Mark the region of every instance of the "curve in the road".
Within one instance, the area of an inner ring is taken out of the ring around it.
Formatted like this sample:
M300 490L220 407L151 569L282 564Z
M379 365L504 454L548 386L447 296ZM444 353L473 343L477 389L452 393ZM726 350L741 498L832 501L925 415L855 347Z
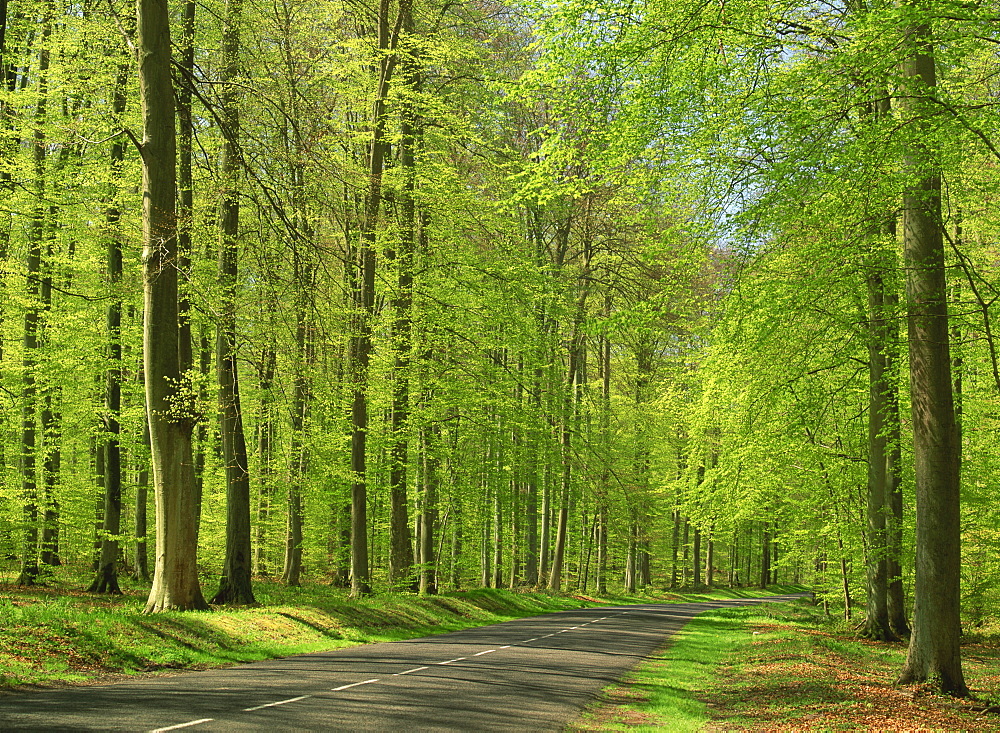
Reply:
M209 731L250 730L393 730L404 728L423 730L560 730L603 688L616 681L697 614L707 609L793 599L801 596L772 597L682 604L658 604L576 609L403 642L374 644L207 671L119 683L37 692L17 692L0 696L0 730L121 730L163 733L176 730Z

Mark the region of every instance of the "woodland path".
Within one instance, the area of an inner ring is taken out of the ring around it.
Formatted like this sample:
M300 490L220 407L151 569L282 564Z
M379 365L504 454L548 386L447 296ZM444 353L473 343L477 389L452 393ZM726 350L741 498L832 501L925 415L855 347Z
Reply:
M526 731L559 730L576 717L601 689L617 681L699 613L710 609L798 598L794 595L682 604L655 604L570 610L408 641L374 644L217 669L113 684L0 694L0 730L203 731L258 730L262 731L397 730Z

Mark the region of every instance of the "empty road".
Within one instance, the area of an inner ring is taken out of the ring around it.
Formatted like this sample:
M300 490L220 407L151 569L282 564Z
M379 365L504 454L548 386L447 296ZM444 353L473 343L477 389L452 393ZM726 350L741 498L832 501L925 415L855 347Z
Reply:
M104 685L0 694L0 730L61 731L262 731L398 730L523 731L561 730L605 687L613 683L664 644L665 640L694 616L706 609L793 599L799 595L686 604L656 604L571 610L408 641L374 644L211 670Z

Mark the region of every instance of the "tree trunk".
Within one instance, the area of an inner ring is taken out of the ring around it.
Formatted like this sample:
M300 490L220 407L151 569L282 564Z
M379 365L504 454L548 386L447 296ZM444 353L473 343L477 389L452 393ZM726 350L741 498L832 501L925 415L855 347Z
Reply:
M27 302L24 317L22 363L21 470L24 531L20 572L17 581L18 585L34 585L39 575L38 553L39 531L38 521L39 505L37 478L37 461L38 445L37 424L38 403L37 369L40 327L44 308L41 297L42 261L42 246L45 236L47 208L45 204L46 135L43 127L46 117L49 58L48 41L51 30L52 14L51 7L47 5L42 28L41 48L39 52L38 95L36 104L33 155L36 202L33 209L28 239L26 290Z
M606 506L602 504L599 510L598 537L598 554L596 588L596 593L599 595L607 593L608 554L607 549L608 528L607 511Z
M674 509L672 513L673 525L672 530L671 553L671 577L670 588L676 588L679 586L679 571L678 556L680 540L681 515L679 509Z
M145 449L138 469L135 511L135 570L137 579L146 582L151 580L148 561L148 522L147 518L149 475L149 458L150 440L148 421L143 416L143 445Z
M262 353L258 371L258 378L260 393L259 419L257 429L258 456L260 465L259 474L259 492L257 516L254 535L254 568L259 575L266 575L271 569L268 554L269 533L268 528L274 491L274 452L275 432L272 391L276 367L277 352L274 346L266 346ZM274 304L269 302L269 315L273 314Z
M293 267L296 286L296 347L292 406L290 418L291 438L286 533L282 580L289 586L299 586L301 582L303 523L302 490L308 463L308 448L305 433L310 401L308 374L310 359L310 344L309 303L312 280L300 249L302 244L296 243L293 253Z
M888 416L887 396L889 388L886 371L886 348L890 324L885 307L885 294L881 268L867 276L869 312L869 344L868 474L866 520L867 525L866 540L867 617L861 633L867 638L880 641L897 640L889 625L887 601L888 579L887 572L888 546L886 533L888 468L887 420Z
M437 432L428 426L422 431L424 435L423 446L423 459L424 463L422 509L420 517L421 526L420 537L420 569L419 590L421 594L437 594L434 548L435 524L437 520L437 491L439 458L435 455L436 440L432 441L432 437L437 438Z
M110 298L106 313L109 365L106 376L104 425L106 430L104 505L100 555L97 573L88 590L92 592L121 594L118 581L119 536L122 515L120 429L119 416L121 408L122 353L121 336L122 295L120 291L123 268L122 238L117 180L122 170L125 150L123 140L119 137L111 145L110 158L111 188L105 213L107 228L107 263ZM126 109L126 87L130 70L128 64L119 64L111 110L115 120L121 122ZM148 580L148 562L143 557L143 568L139 571Z
M220 207L218 268L221 302L216 338L216 368L219 388L218 395L221 439L226 481L226 551L219 589L211 601L217 604L255 604L251 578L252 566L250 511L250 480L240 395L236 347L236 305L238 274L239 199L237 190L240 124L234 83L239 73L240 25L242 21L242 0L227 0L222 42L221 117L224 123L224 139L220 169L223 186Z
M771 558L769 529L766 522L762 527L761 561L760 588L766 588L770 581L770 568Z
M693 535L693 585L698 586L702 585L701 544L701 530L695 527Z
M900 683L926 682L942 693L968 696L961 665L960 640L960 478L950 359L944 253L941 226L941 184L939 165L925 140L933 134L931 119L937 112L932 100L936 84L934 50L930 25L917 23L905 29L911 52L902 65L904 108L915 120L916 132L905 153L903 166L909 185L903 196L903 242L905 261L917 517L913 631ZM905 4L916 12L926 4L914 1Z
M413 282L416 210L414 197L416 180L415 152L418 129L416 106L413 96L419 92L418 50L413 40L414 24L411 3L402 3L400 9L402 30L405 35L402 62L403 83L410 92L401 102L400 121L400 159L403 181L400 197L400 234L398 251L387 252L387 259L397 265L397 290L392 302L394 317L390 336L394 353L392 410L391 414L390 523L389 583L393 586L413 586L413 547L408 514L407 485L409 403L409 380L412 322Z
M147 416L150 427L153 479L156 501L156 558L153 584L145 611L208 609L202 595L197 572L197 544L196 501L191 448L192 419L183 396L179 351L177 252L175 205L175 142L168 6L164 0L138 0L138 33L140 96L142 109L144 321L144 367Z
M715 559L714 526L710 528L707 545L705 579L705 585L711 588L714 584L714 565Z

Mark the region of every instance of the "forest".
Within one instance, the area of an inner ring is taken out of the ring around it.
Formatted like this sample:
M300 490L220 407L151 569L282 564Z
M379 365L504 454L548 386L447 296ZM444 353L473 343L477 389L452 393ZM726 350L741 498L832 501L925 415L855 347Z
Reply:
M996 269L1000 6L978 0L560 0L556 2L485 0L137 0L0 0L0 578L30 587L69 567L92 579L89 592L116 594L124 574L151 584L147 612L254 603L254 579L271 576L294 588L307 576L360 595L480 586L588 590L805 584L876 640L911 639L903 680L930 680L945 692L964 693L958 636L1000 612L1000 517L996 494L1000 368L991 310L1000 295Z

